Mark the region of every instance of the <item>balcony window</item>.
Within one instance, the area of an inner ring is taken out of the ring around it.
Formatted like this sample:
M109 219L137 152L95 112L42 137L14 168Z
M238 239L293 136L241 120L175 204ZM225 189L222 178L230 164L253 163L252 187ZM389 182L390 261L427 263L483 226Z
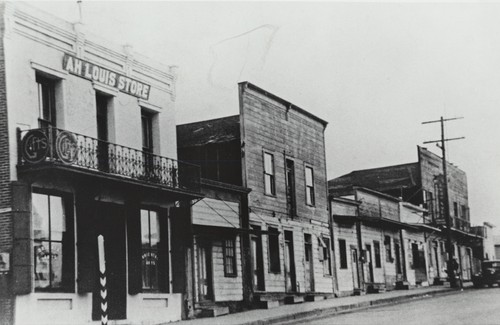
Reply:
M34 242L34 257L35 291L53 291L70 292L74 291L74 253L73 230L73 215L69 198L64 198L61 196L36 192L32 194L32 210Z
M36 75L37 91L38 98L39 120L39 128L56 127L56 110L55 91L55 87L56 81L43 76L39 74Z

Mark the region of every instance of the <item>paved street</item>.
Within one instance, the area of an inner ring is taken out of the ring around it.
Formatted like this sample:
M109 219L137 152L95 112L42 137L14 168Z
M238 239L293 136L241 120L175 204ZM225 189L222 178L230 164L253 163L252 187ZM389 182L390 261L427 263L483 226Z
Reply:
M494 288L474 289L468 290L455 294L420 300L412 302L367 309L362 311L340 315L319 319L305 320L301 320L300 323L306 323L310 325L333 324L382 324L386 325L391 324L475 324L500 324L500 288Z

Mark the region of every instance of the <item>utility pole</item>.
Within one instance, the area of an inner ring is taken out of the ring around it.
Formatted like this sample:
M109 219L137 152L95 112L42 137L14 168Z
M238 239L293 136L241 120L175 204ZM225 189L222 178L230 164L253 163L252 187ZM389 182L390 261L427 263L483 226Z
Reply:
M461 119L464 117L450 118L445 119L441 116L440 120L422 122L422 124L439 123L441 124L441 140L427 141L423 144L436 143L438 147L440 147L442 151L443 186L444 214L446 225L446 233L447 267L447 271L450 284L451 287L458 287L454 271L453 258L452 230L451 229L452 225L450 213L448 189L447 168L445 142L450 141L464 139L464 137L452 138L446 139L444 129L444 122L454 120Z

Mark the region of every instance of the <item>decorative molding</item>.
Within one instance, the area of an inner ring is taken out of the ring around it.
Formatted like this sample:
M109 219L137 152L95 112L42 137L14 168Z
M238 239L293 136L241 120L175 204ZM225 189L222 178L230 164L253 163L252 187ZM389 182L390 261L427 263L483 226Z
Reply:
M163 108L160 106L155 105L148 102L142 99L138 98L137 100L139 106L156 112L160 112Z
M106 84L97 83L93 81L92 80L92 85L95 90L99 91L111 96L115 97L117 96L119 92L116 88L105 85Z
M38 71L39 71L52 75L61 79L66 79L67 75L68 77L68 72L61 69L52 68L42 64L32 61L30 61L31 65L32 68Z

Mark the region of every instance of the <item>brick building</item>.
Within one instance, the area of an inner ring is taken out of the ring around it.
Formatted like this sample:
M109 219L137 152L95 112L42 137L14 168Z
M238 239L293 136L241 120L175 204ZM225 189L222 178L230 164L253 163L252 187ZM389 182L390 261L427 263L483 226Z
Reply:
M357 170L329 181L329 191L339 196L349 193L353 186L358 186L368 188L385 193L426 210L419 221L430 230L434 229L434 241L428 243L428 261L437 282L441 282L445 276L445 262L447 258L445 249L446 233L443 199L443 182L442 159L425 148L418 147L418 162L363 170ZM465 172L447 161L449 198L452 238L454 250L453 258L456 258L460 266L460 272L465 280L470 280L473 266L478 263L479 257L473 257L472 248L481 236L471 231L468 198L467 178Z
M60 324L97 322L102 315L97 236L103 235L106 264L107 318L113 320L123 320L129 324L179 320L184 303L186 268L185 261L190 242L184 236L190 220L189 212L185 207L194 199L202 197L198 167L178 162L174 114L175 76L169 67L153 62L135 52L128 46L117 46L87 32L81 23L72 24L22 4L1 2L0 9L0 164L0 254L9 261L9 268L0 274L0 322L10 324Z
M333 293L333 274L327 201L324 131L327 123L304 110L248 82L239 83L240 115L187 124L178 126L178 143L180 159L201 165L203 177L225 182L251 189L242 215L241 226L248 231L243 239L244 295L249 299L255 298L266 304L274 304L288 296L291 301L301 300L306 293L312 297L319 293Z

